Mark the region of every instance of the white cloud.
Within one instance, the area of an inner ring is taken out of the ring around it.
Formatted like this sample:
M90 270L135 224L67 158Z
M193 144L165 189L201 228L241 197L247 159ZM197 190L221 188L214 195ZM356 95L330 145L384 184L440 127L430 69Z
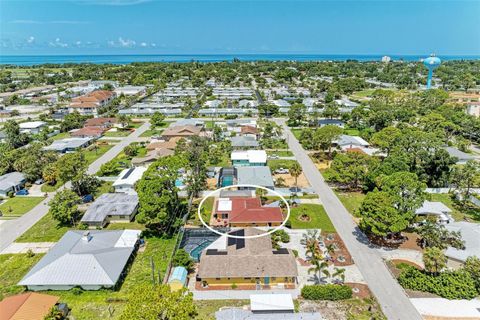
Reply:
M156 47L156 43L151 43L152 48L153 47Z
M117 42L112 40L107 41L107 45L111 47L115 47L132 48L136 46L136 41L135 41L131 39L124 39L123 37L119 37Z
M56 38L54 42L49 42L49 46L54 47L64 48L68 47L68 44L63 42L62 42L60 38Z
M28 44L33 44L35 41L35 37L31 36L28 38L26 39L28 40L26 40Z
M143 42L139 45L142 47L147 47L147 43Z

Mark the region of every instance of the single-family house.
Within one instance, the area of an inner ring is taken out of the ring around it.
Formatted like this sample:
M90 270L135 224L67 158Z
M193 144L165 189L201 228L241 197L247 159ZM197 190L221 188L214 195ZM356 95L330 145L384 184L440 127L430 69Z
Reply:
M336 119L319 119L318 121L318 125L319 127L323 127L329 125L337 126L338 127L343 128L345 127L345 123L343 121Z
M460 232L463 242L464 240L465 249L457 249L452 247L446 248L445 254L448 258L447 265L451 267L457 267L463 265L469 256L475 256L480 259L480 224L463 221L459 221L457 222L453 222L445 226L450 231Z
M84 138L77 137L72 138L67 138L54 141L51 145L44 147L43 150L50 151L55 151L61 153L67 153L74 152L91 144L93 140L91 137L82 137Z
M26 180L26 179L23 173L17 172L11 172L0 176L0 196L3 197L7 197L9 192L13 192L14 193L22 189L25 184Z
M178 126L170 127L163 131L162 136L164 139L169 140L173 138L188 138L192 136L198 136L202 134L202 128L198 126L186 125L188 126Z
M110 128L116 124L117 122L116 118L100 117L98 118L91 118L86 120L84 124L84 127L97 127L105 129L105 130Z
M152 150L148 150L146 155L142 157L134 157L131 161L132 165L137 166L143 166L148 165L153 162L161 158L169 156L174 154L175 153L173 149L163 148L159 148Z
M215 209L213 213L213 218L215 226L244 227L254 227L258 226L267 227L271 227L280 226L284 219L282 211L280 207L270 206L263 206L259 198L239 197L232 198L218 198L215 204Z
M171 290L172 291L176 291L180 290L186 286L188 278L188 272L186 268L182 266L178 266L173 269L168 279L168 284Z
M174 150L175 149L178 142L178 141L182 139L181 137L174 137L166 141L153 141L146 146L146 148L147 150L164 149Z
M50 311L58 302L60 298L56 296L32 292L28 292L4 298L0 303L0 320L44 320Z
M147 169L146 167L131 167L133 168L124 169L120 174L118 179L111 185L115 188L115 192L119 192L131 194L136 194L134 187L136 182L142 178L143 174Z
M98 290L102 288L114 288L125 275L127 266L133 258L133 254L138 246L140 230L126 230L104 231L95 230L89 231L72 230L67 232L49 251L23 278L18 284L32 291L57 290L68 290L78 286L85 290Z
M241 166L236 168L236 178L237 184L242 185L254 185L263 187L268 188L274 190L274 183L269 166ZM246 187L239 187L240 190ZM251 189L250 187L246 189Z
M40 133L42 129L46 127L46 123L42 121L32 121L28 122L24 122L19 124L19 127L20 133L35 134L36 134Z
M118 96L122 94L126 96L140 95L144 95L146 92L146 87L144 86L134 86L128 85L126 86L118 87L114 89L114 91Z
M99 139L104 133L105 131L106 130L101 127L88 126L79 129L75 129L70 132L71 137L85 138Z
M253 126L249 126L248 125L244 126L241 126L240 133L238 133L242 136L245 136L257 139L259 135L259 132L257 128Z
M230 235L250 238L234 238L223 236L213 243L201 253L197 279L203 287L209 287L219 289L228 289L234 284L255 289L268 289L272 287L295 288L298 274L297 266L295 257L291 250L287 249L273 249L271 239L269 235L259 237L251 238L251 236L257 236L266 233L256 228L245 228L229 232ZM214 249L210 248L215 245Z
M266 151L262 150L248 150L244 151L236 150L231 153L231 158L233 166L265 166L267 161L267 156Z
M451 209L441 202L434 202L425 200L421 207L416 210L415 213L418 216L433 216L437 218L437 222L442 223L448 223L453 222L453 218L450 215L452 211Z
M122 193L104 193L92 203L82 217L81 222L93 228L102 227L111 222L115 222L119 223L132 221L133 218L137 212L139 203L138 195L133 195Z
M251 149L258 148L259 144L256 138L248 136L235 136L230 138L231 144L231 146L235 149Z
M169 125L171 126L168 127L174 127L191 126L195 126L203 128L205 126L205 122L203 120L190 118L191 119L182 119L175 122Z
M343 150L348 148L352 148L357 147L365 148L369 146L369 143L362 138L358 136L342 135L332 143L337 146Z

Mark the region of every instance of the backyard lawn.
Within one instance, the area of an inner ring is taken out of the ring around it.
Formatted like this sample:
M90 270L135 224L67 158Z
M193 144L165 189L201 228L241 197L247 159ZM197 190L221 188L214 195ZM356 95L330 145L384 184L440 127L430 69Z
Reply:
M302 204L297 207L291 208L291 214L289 219L292 229L320 229L326 232L334 232L336 231L333 225L325 211L322 205L314 204Z
M281 168L285 168L287 169L291 168L292 165L298 161L294 160L287 160L277 159L273 159L271 160L267 160L267 164L270 168L272 172L277 169Z
M160 135L163 131L163 129L148 129L139 136L142 137L149 137L156 136Z
M109 145L100 145L96 148L90 148L86 150L83 151L85 158L88 164L92 163L104 154L110 149L114 146L111 144L107 144Z
M57 181L55 185L50 185L46 183L44 183L41 187L41 191L44 192L52 192L56 191L59 187L61 187L63 183L59 181Z
M70 136L71 135L67 132L62 132L48 139L55 140L53 141L62 139L66 138L69 138Z
M0 255L0 301L6 296L17 294L24 291L24 287L16 285L30 269L33 265L39 261L44 254L37 254L30 256L30 258L28 254L7 254L3 255Z
M0 205L0 211L4 217L17 217L22 215L26 213L32 209L44 199L44 197L17 196L16 197L7 199L5 202Z
M267 151L267 155L275 155L281 157L292 157L293 155L294 154L290 151L284 150L281 150L277 151Z
M366 195L362 193L358 192L344 193L340 192L336 192L337 195L339 199L346 208L352 215L357 216L358 216L357 210L361 205L362 202Z

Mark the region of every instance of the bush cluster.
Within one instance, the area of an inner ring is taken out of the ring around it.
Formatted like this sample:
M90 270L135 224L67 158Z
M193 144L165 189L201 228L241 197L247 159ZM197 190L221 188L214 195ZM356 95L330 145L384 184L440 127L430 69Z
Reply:
M437 276L426 273L415 268L415 267L410 266L408 267L404 267L398 278L399 283L405 288L419 291L432 293L447 299L474 299L478 294L476 290L475 284L470 274L462 270L452 271L447 271L443 272Z
M306 299L313 300L331 300L331 301L348 299L352 297L352 290L349 286L343 285L326 284L324 285L307 285L302 288L301 293L302 297Z

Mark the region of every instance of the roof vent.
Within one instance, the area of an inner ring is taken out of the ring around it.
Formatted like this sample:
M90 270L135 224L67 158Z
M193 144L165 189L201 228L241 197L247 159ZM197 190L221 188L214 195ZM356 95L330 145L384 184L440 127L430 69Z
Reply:
M85 231L82 236L82 240L86 242L89 242L92 238L92 234L91 236L90 231Z

